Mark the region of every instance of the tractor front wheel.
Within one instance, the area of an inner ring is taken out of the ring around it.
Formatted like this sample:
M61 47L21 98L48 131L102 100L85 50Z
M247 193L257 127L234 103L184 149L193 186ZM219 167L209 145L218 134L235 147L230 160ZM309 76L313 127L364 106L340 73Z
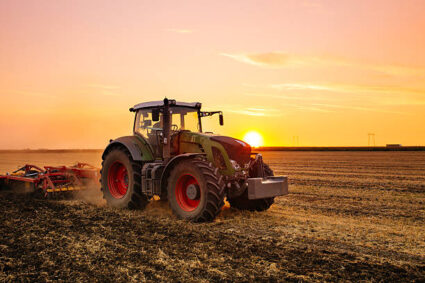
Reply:
M117 147L119 148L112 149L105 157L102 163L101 178L101 185L104 199L106 199L108 205L119 208L141 209L147 205L148 201L147 197L141 193L141 165L134 161L126 149Z
M167 193L169 204L174 213L180 218L195 222L201 222L212 221L220 211L224 204L225 186L221 175L218 173L218 169L201 157L197 157L184 160L177 164L172 170L169 176L168 181Z

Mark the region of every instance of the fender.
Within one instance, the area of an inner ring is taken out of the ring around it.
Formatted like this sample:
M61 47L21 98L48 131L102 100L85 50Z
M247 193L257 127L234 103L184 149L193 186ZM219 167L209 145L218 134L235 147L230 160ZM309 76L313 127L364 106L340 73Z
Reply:
M165 187L169 173L174 165L175 164L183 159L194 158L192 157L201 156L206 156L206 154L204 153L184 153L186 154L181 154L174 157L167 163L162 173L161 178L161 183L160 188L161 186L161 191L164 192L167 188Z
M118 145L123 146L128 150L131 156L134 161L154 161L154 156L150 147L145 140L137 136L124 136L118 138L114 140L111 140L109 144L105 149L102 155L102 159L104 159L106 155L113 147Z

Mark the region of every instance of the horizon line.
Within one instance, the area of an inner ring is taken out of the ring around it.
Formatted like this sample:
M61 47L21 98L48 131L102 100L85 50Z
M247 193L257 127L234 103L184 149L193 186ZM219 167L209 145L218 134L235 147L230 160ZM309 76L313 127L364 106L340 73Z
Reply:
M425 151L425 145L415 145L405 146L397 144L389 144L382 146L268 146L252 147L253 150L266 151L329 151L335 150L336 151L352 150L357 151L381 151L386 150L390 151L399 150L411 150ZM26 148L22 149L0 149L0 152L4 153L7 152L91 152L102 151L105 149L99 148L40 148L36 149L30 148Z

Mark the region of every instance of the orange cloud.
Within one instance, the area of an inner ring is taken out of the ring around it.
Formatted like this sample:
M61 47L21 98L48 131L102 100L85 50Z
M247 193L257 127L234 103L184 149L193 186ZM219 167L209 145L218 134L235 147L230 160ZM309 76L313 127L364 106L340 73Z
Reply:
M297 65L301 65L304 63L300 59L295 56L280 52L271 52L267 53L242 54L237 54L221 53L220 55L230 58L243 63L260 66L269 67L283 67Z
M393 104L403 105L410 104L421 105L425 104L425 89L419 88L414 88L399 86L372 85L352 84L334 84L330 83L324 84L294 83L286 83L282 84L274 84L270 85L271 88L279 90L294 91L323 91L340 93L363 94L374 94L373 98L379 98L380 104Z
M221 105L216 107L216 109L220 109L226 112L236 113L239 114L251 116L257 116L268 117L272 116L276 117L277 116L281 116L281 112L279 109L264 107L258 106L260 107L248 107L241 105ZM214 107L210 107L208 108L214 109Z
M239 62L257 66L272 68L301 67L328 67L333 66L351 68L362 70L368 70L396 76L418 76L425 77L425 67L413 66L408 66L393 64L383 64L371 63L330 56L313 56L292 54L278 51L273 52L259 53L244 53L240 54L220 53L220 55L230 58Z
M407 114L407 113L399 111L395 111L377 108L364 107L360 106L337 105L335 104L327 104L315 103L311 105L313 105L319 107L335 109L342 109L353 110L366 111L377 112L395 114Z
M398 86L373 85L351 84L337 84L331 83L321 84L299 83L285 83L281 84L273 84L269 87L281 90L321 90L339 92L344 92L357 93L361 92L372 93L387 93L410 94L420 94L425 95L425 89L413 88Z

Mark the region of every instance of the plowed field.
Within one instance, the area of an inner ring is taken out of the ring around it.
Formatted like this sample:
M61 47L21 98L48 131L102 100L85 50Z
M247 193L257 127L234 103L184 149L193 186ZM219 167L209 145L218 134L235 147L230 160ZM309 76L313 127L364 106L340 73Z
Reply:
M0 190L0 281L39 281L54 280L77 281L228 281L334 281L339 280L360 281L425 281L425 152L263 152L264 158L277 175L284 174L290 177L290 195L277 198L271 209L265 212L241 212L226 206L214 223L192 224L175 218L166 204L154 200L145 211L116 210L105 206L97 188L70 200L47 200L34 198L31 194ZM0 168L7 169L32 160L37 164L69 164L76 160L92 163L99 166L100 153L81 154L65 153L52 155L46 154L19 156L12 154L0 154Z

